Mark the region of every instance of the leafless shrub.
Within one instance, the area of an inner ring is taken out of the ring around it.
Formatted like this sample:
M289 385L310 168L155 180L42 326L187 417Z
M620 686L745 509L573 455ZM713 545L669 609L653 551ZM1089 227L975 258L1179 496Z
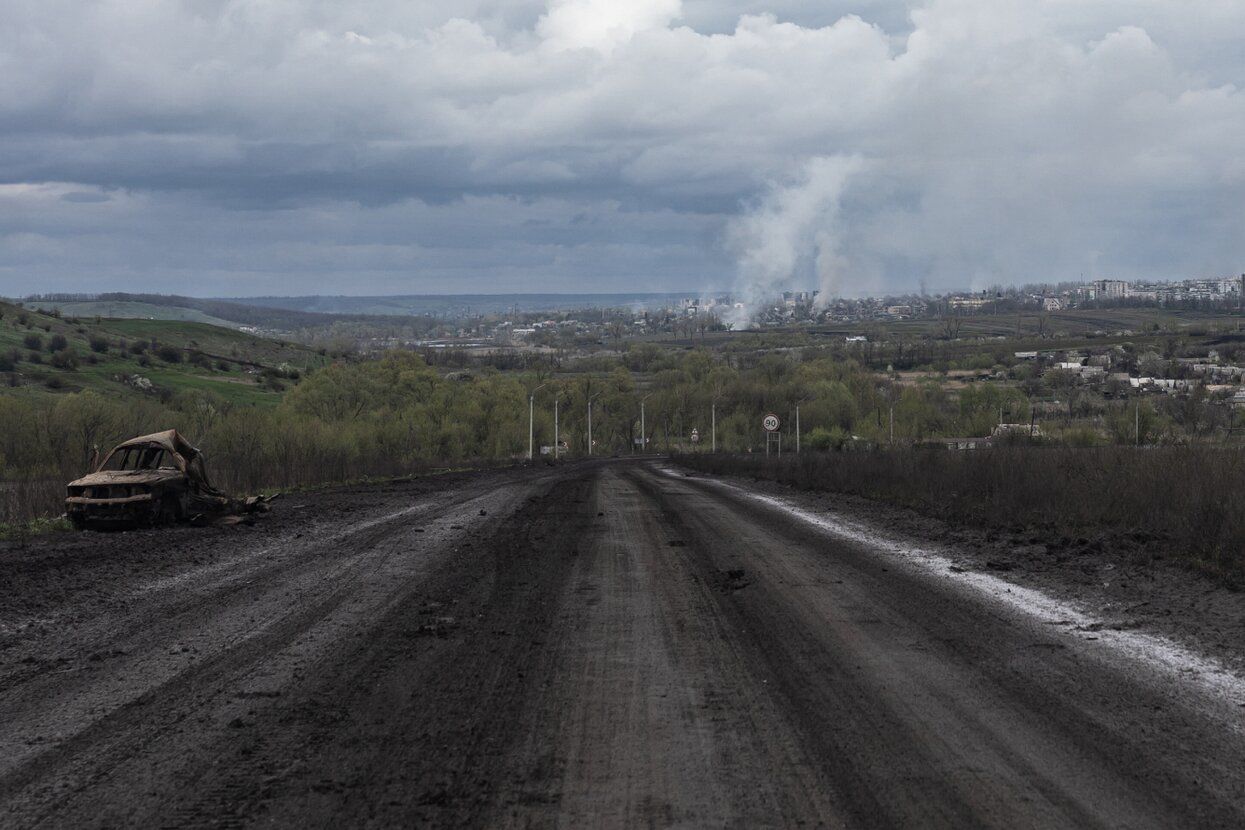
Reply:
M1145 553L1161 550L1235 583L1245 582L1245 449L1221 447L1104 448L1031 447L1000 447L975 452L921 451L810 453L773 458L731 455L700 455L684 459L692 467L719 474L740 474L778 481L798 488L848 493L906 506L928 514L976 526L1018 530L1035 528L1056 538L1109 531L1136 535Z

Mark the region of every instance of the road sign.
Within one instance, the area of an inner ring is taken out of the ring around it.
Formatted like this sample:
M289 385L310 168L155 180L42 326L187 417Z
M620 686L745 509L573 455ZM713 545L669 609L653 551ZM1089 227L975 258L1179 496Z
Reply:
M762 424L764 429L768 432L777 432L780 427L780 419L776 415L771 413L764 416Z
M699 433L697 429L692 429L690 438L692 443L698 443L700 439Z

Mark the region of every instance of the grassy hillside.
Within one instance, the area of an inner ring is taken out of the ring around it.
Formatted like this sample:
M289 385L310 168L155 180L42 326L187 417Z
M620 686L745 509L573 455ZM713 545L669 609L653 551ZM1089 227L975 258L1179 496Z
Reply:
M195 322L229 328L239 328L238 323L208 314L196 309L177 306L134 301L106 300L91 301L26 303L28 307L49 311L56 308L63 317L168 320Z
M197 321L237 328L245 326L276 332L316 332L328 329L339 323L347 323L389 327L398 324L429 326L429 322L392 309L375 314L363 314L338 311L321 313L318 309L301 310L270 304L260 299L232 301L157 294L134 294L115 292L96 295L46 295L27 298L26 305L47 310L58 309L63 316L132 317Z
M327 358L305 346L272 340L208 323L172 320L74 318L0 303L0 378L5 394L55 395L88 389L108 394L166 397L184 390L209 390L238 405L274 406L283 391L296 383L308 370L327 364Z

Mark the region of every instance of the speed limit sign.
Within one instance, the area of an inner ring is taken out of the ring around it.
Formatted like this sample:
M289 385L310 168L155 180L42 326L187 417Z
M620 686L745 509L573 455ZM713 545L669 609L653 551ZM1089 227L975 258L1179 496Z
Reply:
M775 432L779 430L780 424L780 419L776 415L771 413L764 416L762 424L764 429L768 432Z

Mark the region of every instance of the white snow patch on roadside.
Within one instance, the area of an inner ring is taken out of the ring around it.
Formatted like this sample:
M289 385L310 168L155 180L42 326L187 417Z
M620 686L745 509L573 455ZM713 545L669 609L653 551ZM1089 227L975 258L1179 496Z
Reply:
M1168 638L1138 631L1123 631L1107 628L1107 623L1083 608L992 575L970 570L960 570L954 559L933 549L917 546L888 534L870 525L830 513L813 513L781 498L754 493L730 483L708 478L696 478L700 482L712 484L784 512L834 536L889 554L912 566L951 583L970 589L996 603L1045 624L1062 628L1071 634L1092 632L1094 639L1078 638L1085 648L1100 647L1137 662L1182 687L1192 686L1216 701L1231 708L1230 726L1236 732L1245 733L1240 714L1245 701L1245 679L1229 670L1216 659L1195 653ZM664 467L662 473L683 478L683 473Z

